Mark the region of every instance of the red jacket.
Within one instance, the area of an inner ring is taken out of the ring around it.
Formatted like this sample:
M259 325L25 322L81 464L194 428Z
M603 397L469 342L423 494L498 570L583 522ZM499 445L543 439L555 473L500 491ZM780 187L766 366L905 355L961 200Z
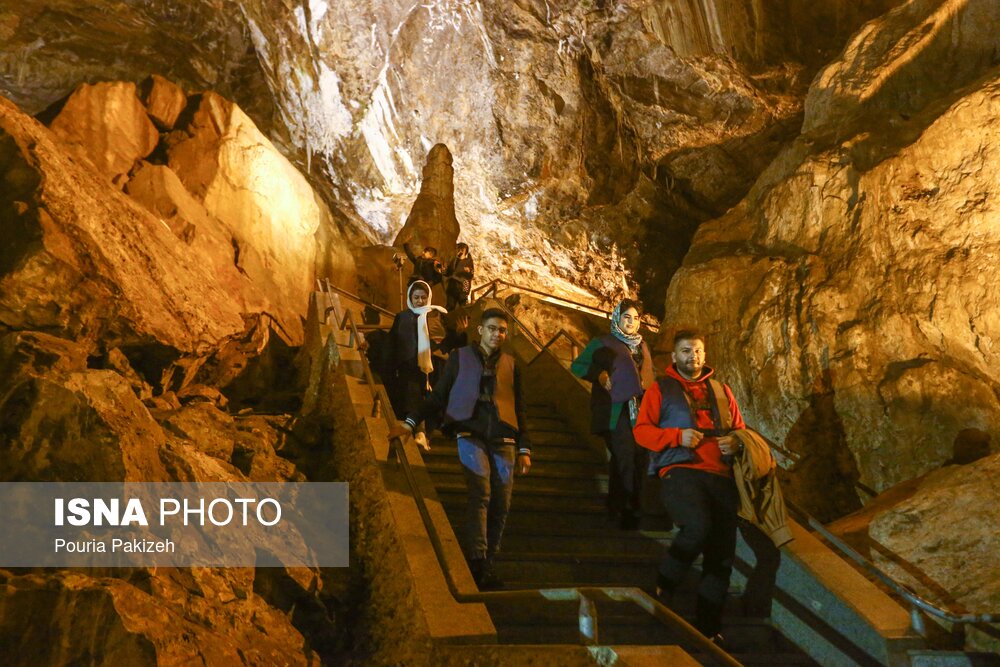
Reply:
M681 447L681 428L659 428L662 394L658 383L654 383L644 394L633 433L637 444L653 451L660 451L668 447ZM695 458L692 462L673 465L659 471L661 477L672 468L681 467L697 469L728 477L732 476L731 466L722 460L722 456L716 437L704 437L693 451ZM700 403L704 403L707 396L706 380L715 372L706 366L700 378L694 381L686 380L672 365L665 370L667 375L681 382L689 394ZM746 426L729 385L723 385L732 418L732 430L744 429ZM696 423L699 428L714 429L710 410L697 410Z

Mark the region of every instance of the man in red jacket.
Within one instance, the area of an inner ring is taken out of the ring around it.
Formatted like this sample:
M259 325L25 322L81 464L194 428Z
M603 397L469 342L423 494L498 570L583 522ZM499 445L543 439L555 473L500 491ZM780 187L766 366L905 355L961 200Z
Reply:
M702 574L698 592L695 626L705 635L718 641L723 608L735 555L738 501L730 460L741 444L729 432L746 427L731 389L713 377L714 370L705 365L704 337L697 332L686 330L675 334L672 355L673 364L666 371L666 375L649 388L643 398L634 431L636 443L650 450L649 472L662 477L661 491L663 503L680 529L658 569L657 594L667 605L696 557L703 555Z

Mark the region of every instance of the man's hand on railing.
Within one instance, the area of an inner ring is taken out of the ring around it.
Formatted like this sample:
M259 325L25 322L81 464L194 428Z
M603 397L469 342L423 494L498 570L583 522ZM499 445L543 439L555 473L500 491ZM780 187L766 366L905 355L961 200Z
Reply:
M527 474L530 470L531 466L531 459L530 454L522 453L517 455L517 470L518 474L523 475Z

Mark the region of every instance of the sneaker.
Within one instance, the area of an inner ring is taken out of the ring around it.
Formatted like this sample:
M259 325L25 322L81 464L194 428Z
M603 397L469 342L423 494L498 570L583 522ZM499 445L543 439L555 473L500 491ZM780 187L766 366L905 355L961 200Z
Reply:
M414 435L414 440L421 451L425 452L429 452L431 448L426 435L424 432L419 432Z

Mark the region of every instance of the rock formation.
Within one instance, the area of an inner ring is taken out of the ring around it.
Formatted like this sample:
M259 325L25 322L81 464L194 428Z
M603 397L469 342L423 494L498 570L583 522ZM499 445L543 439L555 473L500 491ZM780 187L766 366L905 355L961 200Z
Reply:
M995 2L913 3L868 26L837 61L818 77L808 99L826 99L822 91L860 84L859 75L844 63L866 62L883 73L868 75L881 96L844 94L839 109L807 104L806 132L773 163L742 202L724 216L702 226L667 295L667 322L699 324L710 332L709 353L735 387L751 423L792 449L802 461L794 482L807 497L809 487L822 489L825 512L850 510L855 481L879 490L933 469L951 458L960 434L974 428L998 439L1000 416L992 341L1000 332L991 286L997 279L993 174L1000 164L992 131L999 112L997 71L980 57L978 69L969 64L970 41L978 38L981 51L993 40L981 27L1000 18ZM899 64L932 60L963 74L946 94L915 99L906 110L890 111L893 90L903 90L912 73L883 64L883 56L897 37L969 28L961 40L926 39L895 55ZM820 133L826 118L855 117L854 126L837 124ZM832 137L835 128L850 137ZM841 488L830 492L831 478Z
M993 541L968 526L997 520L973 504L995 486L1000 423L997 281L1000 84L994 28L1000 21L996 0L889 0L767 3L736 0L458 0L277 3L258 0L193 0L180 8L52 0L0 8L0 93L0 155L0 431L5 479L300 479L311 455L294 436L304 374L294 363L308 291L323 277L395 306L390 239L451 250L459 224L477 262L477 281L501 276L606 306L619 295L639 293L665 321L661 353L677 325L697 325L707 331L709 361L734 388L749 422L788 450L782 459L785 494L825 520L848 514L868 496L908 481L921 492L875 514L870 536L920 570L968 608L996 605L995 572L983 564ZM286 601L333 606L289 574L191 572L0 574L0 637L46 646L43 661L68 662L99 654L112 661L312 661L316 634L297 625ZM527 298L515 306L545 338L559 325L584 335L594 326L576 317L552 318ZM47 644L26 610L81 609Z
M420 186L420 190L403 227L396 236L393 245L399 249L408 243L413 253L418 254L427 246L437 248L439 260L446 263L452 256L454 247L459 235L459 224L455 216L452 156L444 144L438 144L429 151Z

